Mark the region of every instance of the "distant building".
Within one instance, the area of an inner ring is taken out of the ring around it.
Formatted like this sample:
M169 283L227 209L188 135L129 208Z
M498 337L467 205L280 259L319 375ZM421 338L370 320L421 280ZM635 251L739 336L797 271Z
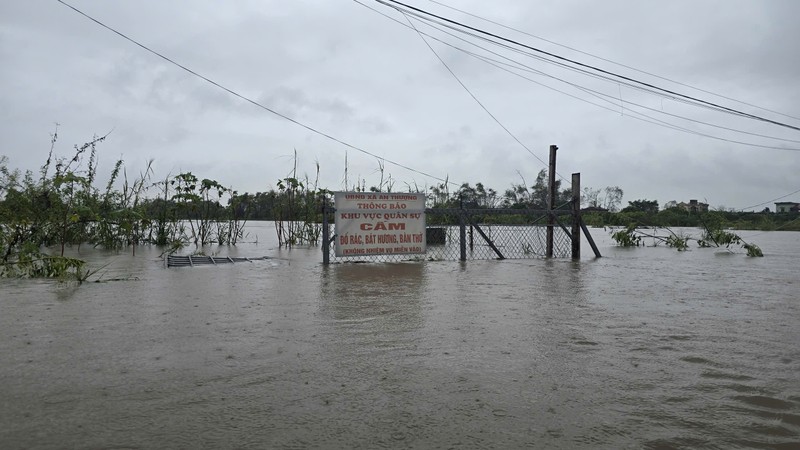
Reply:
M585 212L608 212L608 209L597 206L589 206L591 207L581 208L581 212L587 213Z
M676 207L683 209L686 211L691 212L697 213L702 212L708 212L709 205L706 203L699 202L695 199L691 199L688 203L682 202L677 204Z
M775 202L775 213L789 213L791 212L796 213L800 212L800 203L792 202Z

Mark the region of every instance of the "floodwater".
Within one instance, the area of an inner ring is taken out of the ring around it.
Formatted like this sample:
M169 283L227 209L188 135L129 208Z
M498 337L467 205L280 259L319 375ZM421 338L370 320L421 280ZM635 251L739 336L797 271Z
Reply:
M80 251L110 281L73 287L42 280L0 280L0 448L340 448L793 449L800 447L800 232L741 233L763 249L765 258L751 258L717 249L616 248L603 230L593 230L604 258L593 259L587 245L582 260L447 261L383 264L341 264L323 268L319 249L278 250L268 222L250 226L260 243L210 249L221 254L273 257L266 261L165 270L156 250L139 249L137 255Z

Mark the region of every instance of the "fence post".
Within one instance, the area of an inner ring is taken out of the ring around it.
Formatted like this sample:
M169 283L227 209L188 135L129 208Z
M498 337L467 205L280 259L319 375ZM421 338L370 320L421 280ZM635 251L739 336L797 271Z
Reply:
M322 214L322 237L323 265L329 265L330 261L330 237L328 217L328 212L327 199L323 197Z
M580 259L581 254L580 245L581 238L580 229L581 194L580 179L580 173L573 173L571 182L572 190L572 214L573 214L571 231L572 251L572 259Z
M556 184L556 152L558 148L556 145L551 145L549 149L549 172L547 205L548 217L546 232L546 258L553 258L554 236L554 229L555 221L554 212L557 193Z
M474 251L474 232L473 228L474 228L472 224L470 224L469 233L469 246L470 252Z
M459 222L459 227L460 235L459 233L460 253L460 260L465 262L467 258L466 247L466 227L465 212L463 206L463 199L460 199Z

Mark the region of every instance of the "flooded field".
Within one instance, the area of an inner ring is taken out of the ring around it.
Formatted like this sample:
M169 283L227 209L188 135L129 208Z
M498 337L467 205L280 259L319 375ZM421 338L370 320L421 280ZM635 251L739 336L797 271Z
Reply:
M604 230L593 230L604 258L593 259L587 245L582 260L528 260L321 265L320 249L279 250L268 222L251 226L260 243L209 250L236 256L270 256L268 261L165 270L157 249L138 249L136 257L85 250L80 254L109 279L125 279L73 287L47 281L0 280L0 448L421 448L796 449L800 443L800 232L740 233L763 249L765 258L751 258L717 249L696 249L682 253L665 247L630 249L613 247Z

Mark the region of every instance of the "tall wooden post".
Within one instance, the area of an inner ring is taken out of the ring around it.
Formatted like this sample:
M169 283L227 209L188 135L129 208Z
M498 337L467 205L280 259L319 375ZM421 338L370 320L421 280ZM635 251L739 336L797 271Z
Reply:
M571 231L572 251L572 259L580 259L581 253L580 245L581 239L580 221L581 219L580 215L581 197L580 173L573 173L571 182L572 190L572 216L573 214Z
M548 216L546 234L546 257L551 258L553 257L554 238L554 230L555 220L554 211L557 194L556 183L556 152L558 148L556 145L551 145L549 155L549 170L548 191L547 208Z
M330 261L330 236L329 227L328 210L327 199L323 197L322 214L322 243L323 261L323 265L329 265Z
M474 251L474 228L472 224L470 224L469 233L469 247L470 253Z
M460 198L459 219L459 235L460 257L460 261L466 261L467 257L467 253L466 249L467 245L466 238L466 220L465 213L463 206L463 198Z

